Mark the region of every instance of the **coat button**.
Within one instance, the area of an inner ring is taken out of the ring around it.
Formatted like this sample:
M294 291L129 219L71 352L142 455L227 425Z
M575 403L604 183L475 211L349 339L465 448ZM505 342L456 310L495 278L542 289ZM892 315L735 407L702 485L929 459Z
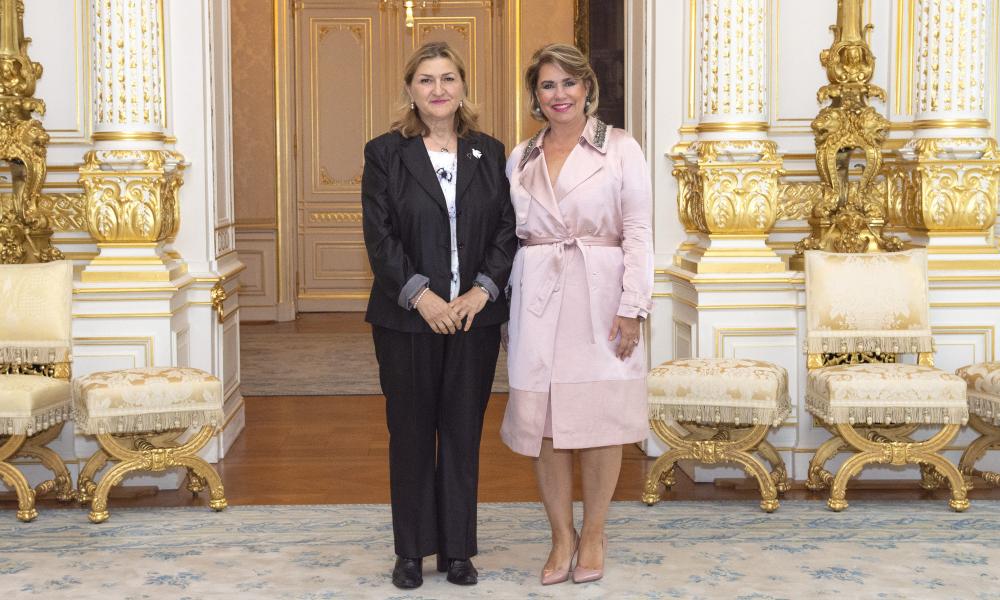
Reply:
M457 246L458 249L461 250L465 248L465 244L463 243L459 243Z

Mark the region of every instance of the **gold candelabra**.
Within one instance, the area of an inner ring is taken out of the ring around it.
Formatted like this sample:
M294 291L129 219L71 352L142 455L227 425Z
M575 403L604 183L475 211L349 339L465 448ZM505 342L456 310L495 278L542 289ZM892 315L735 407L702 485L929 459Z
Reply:
M881 170L883 161L881 147L889 128L889 121L868 104L870 98L886 99L886 91L870 83L874 72L874 56L865 38L872 25L862 25L862 9L864 0L838 0L837 23L830 27L834 34L834 45L820 53L820 61L825 68L830 83L820 88L816 96L820 102L831 101L830 105L821 109L811 124L815 137L817 170L823 185L822 198L814 205L809 220L812 230L810 235L796 244L794 261L801 263L803 252L813 249L840 252L896 251L902 248L902 241L898 237L885 235L885 195L874 178ZM852 181L849 176L850 160L855 155L863 155L864 161L860 178Z
M32 113L44 114L45 106L43 101L33 97L37 81L43 70L39 63L31 61L27 54L27 47L31 40L23 35L24 0L0 0L0 158L10 166L12 190L9 201L0 203L0 263L46 262L62 258L62 253L51 245L51 230L47 218L36 209L42 184L46 176L46 155L49 138L40 121L32 117Z

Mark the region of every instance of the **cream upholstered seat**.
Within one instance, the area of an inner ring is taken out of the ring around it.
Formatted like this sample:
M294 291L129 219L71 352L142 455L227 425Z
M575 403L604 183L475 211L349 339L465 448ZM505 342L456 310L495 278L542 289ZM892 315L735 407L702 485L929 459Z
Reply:
M101 447L87 462L81 471L78 483L78 494L82 500L91 502L90 520L98 524L108 518L107 499L111 487L118 484L127 473L138 471L159 472L176 466L188 469L188 489L196 494L208 485L211 496L209 507L221 511L226 505L222 483L217 472L197 454L218 430L223 418L223 388L219 379L201 370L181 367L154 367L95 373L74 381L73 394L77 426L82 433L96 435ZM93 479L109 460L119 461L98 483ZM190 426L201 429L183 444L176 441Z
M844 364L816 369L809 373L807 388L807 409L827 423L878 424L909 423L932 424L962 423L967 420L968 410L964 381L956 375L928 366L896 363L871 363L867 364Z
M32 375L3 375L0 385L0 433L7 435L22 434L32 435L67 420L70 414L70 384L66 381Z
M983 362L959 368L956 373L968 386L967 390L969 403L970 426L980 434L965 450L959 462L959 470L969 478L968 483L970 488L973 475L979 477L991 486L1000 487L1000 473L976 470L974 465L990 450L1000 449L1000 362Z
M932 367L933 340L930 329L926 250L914 250L893 253L841 254L816 251L806 252L807 351L810 355L805 408L835 436L819 447L810 462L807 486L815 491L831 485L830 508L836 511L846 508L846 483L869 463L920 464L925 488L936 487L944 478L952 488L951 508L960 511L968 507L964 480L956 467L939 453L969 418L964 382L958 377ZM925 441L915 442L909 437L920 424L942 425L942 430ZM842 450L855 451L834 476L823 468L827 461ZM896 363L897 356L908 353L918 354L918 365Z
M652 430L671 448L656 461L646 481L643 501L651 505L660 499L660 483L670 486L674 483L673 473L677 460L692 459L705 463L736 462L757 480L762 495L761 508L769 513L779 507L777 495L788 488L786 469L780 455L765 439L770 427L780 425L791 412L787 373L783 367L767 362L754 360L709 358L668 361L654 368L647 377L649 413ZM772 466L770 473L754 455L759 452ZM685 435L678 433L668 422L672 420L688 431Z
M37 496L54 490L58 499L67 501L73 498L71 477L62 457L45 446L60 434L64 422L70 417L71 397L69 384L71 347L72 262L59 261L50 263L0 266L0 400L0 476L7 485L15 490L18 500L17 518L28 522L36 517L35 500ZM32 488L22 473L6 461L17 455L38 459L55 477Z

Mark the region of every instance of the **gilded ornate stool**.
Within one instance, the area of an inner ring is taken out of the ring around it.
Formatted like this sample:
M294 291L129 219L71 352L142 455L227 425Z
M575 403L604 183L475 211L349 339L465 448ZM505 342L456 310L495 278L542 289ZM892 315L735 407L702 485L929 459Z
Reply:
M901 252L856 254L809 251L805 254L808 373L805 408L834 436L820 446L809 463L807 488L815 490L831 487L828 505L833 512L846 509L846 484L868 464L920 465L923 488L932 489L946 481L952 489L951 509L962 512L969 506L965 482L957 467L941 454L969 417L965 381L958 376L933 367L933 340L930 323L926 251L920 249ZM924 441L915 441L909 436L921 425L939 425L940 430ZM823 467L825 463L840 452L852 452L834 476ZM898 355L917 354L917 364L896 363Z
M72 264L69 260L50 263L0 266L0 477L16 494L18 502L17 519L27 522L37 517L35 497L52 491L60 501L68 501L74 498L70 475L63 459L45 445L58 437L71 411L70 365L71 345ZM54 474L52 478L32 488L22 472L6 461L17 456L33 457Z
M962 454L959 464L959 469L967 479L967 488L972 489L972 477L979 477L990 487L1000 487L1000 473L974 469L975 465L985 454L988 450L1000 449L1000 362L985 362L964 367L956 371L957 375L966 381L968 386L967 390L970 416L969 425L981 435L970 444Z
M78 478L78 495L81 503L91 503L90 520L97 524L108 519L107 501L110 489L121 482L126 474L139 471L158 472L177 467L186 468L188 472L187 488L196 495L207 486L210 491L209 507L219 512L227 506L221 479L211 465L197 454L213 437L222 421L222 383L215 377L197 369L177 367L154 367L95 373L74 381L73 394L77 427L80 432L96 436L101 448L88 459ZM190 427L200 428L183 444L177 440ZM110 461L117 461L98 482L93 479Z
M791 412L786 369L768 362L742 359L685 359L666 362L652 369L647 378L650 425L657 436L670 447L654 464L646 482L642 501L651 506L660 500L660 484L670 487L675 483L674 470L678 460L691 459L707 464L735 462L757 480L762 498L760 507L768 513L779 508L778 493L788 490L787 472L783 461L775 448L765 438L771 426L779 426ZM759 453L771 466L770 473L754 453ZM687 433L679 433L668 421L675 421Z

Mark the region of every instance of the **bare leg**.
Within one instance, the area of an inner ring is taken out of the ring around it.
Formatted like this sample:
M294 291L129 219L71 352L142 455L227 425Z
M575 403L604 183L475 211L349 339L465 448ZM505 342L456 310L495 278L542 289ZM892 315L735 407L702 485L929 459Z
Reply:
M622 445L615 445L581 450L581 473L583 493L584 516L579 553L577 564L589 569L602 569L604 552L603 543L606 517L611 500L618 481L622 458Z
M544 568L550 571L567 567L571 561L575 543L572 504L573 454L571 450L558 450L553 448L552 438L543 438L539 457L534 461L540 495L549 520L552 532L552 547Z

